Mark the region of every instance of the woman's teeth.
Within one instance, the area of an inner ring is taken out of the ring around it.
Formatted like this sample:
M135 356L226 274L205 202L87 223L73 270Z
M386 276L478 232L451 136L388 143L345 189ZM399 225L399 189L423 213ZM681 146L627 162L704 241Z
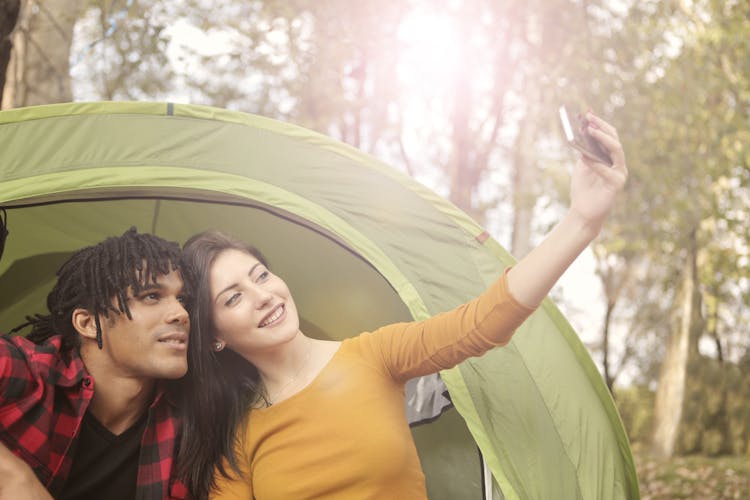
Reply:
M283 305L279 307L278 307L276 311L269 317L264 320L259 326L264 327L272 323L278 319L280 318L284 311L284 307Z

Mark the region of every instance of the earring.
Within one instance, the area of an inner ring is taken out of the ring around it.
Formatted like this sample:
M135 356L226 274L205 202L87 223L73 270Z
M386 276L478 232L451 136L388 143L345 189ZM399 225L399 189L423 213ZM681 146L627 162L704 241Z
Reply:
M217 352L222 351L224 347L224 343L221 341L216 341L214 344L214 350Z

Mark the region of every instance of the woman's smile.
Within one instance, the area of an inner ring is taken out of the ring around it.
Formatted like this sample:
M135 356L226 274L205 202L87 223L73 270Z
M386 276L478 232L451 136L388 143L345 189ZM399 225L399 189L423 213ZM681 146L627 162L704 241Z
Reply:
M281 321L285 315L285 305L282 303L276 307L260 322L258 326L262 328L274 325L276 323Z

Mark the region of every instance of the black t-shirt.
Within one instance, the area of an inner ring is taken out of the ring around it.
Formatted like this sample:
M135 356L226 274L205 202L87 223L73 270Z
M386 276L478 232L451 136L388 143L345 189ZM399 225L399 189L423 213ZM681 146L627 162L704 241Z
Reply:
M87 411L83 419L80 433L74 454L70 473L59 499L64 500L86 500L100 498L110 500L131 500L135 497L139 455L142 436L146 426L147 414L143 415L136 424L119 435L114 435Z

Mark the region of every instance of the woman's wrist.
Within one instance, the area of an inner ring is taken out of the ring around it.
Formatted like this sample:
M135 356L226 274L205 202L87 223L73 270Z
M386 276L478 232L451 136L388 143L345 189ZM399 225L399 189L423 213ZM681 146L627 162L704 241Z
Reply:
M574 209L570 208L561 221L561 225L565 226L567 232L571 234L579 235L582 240L588 243L594 240L598 235L601 230L604 221L606 217L603 216L596 219L592 219L584 216Z

